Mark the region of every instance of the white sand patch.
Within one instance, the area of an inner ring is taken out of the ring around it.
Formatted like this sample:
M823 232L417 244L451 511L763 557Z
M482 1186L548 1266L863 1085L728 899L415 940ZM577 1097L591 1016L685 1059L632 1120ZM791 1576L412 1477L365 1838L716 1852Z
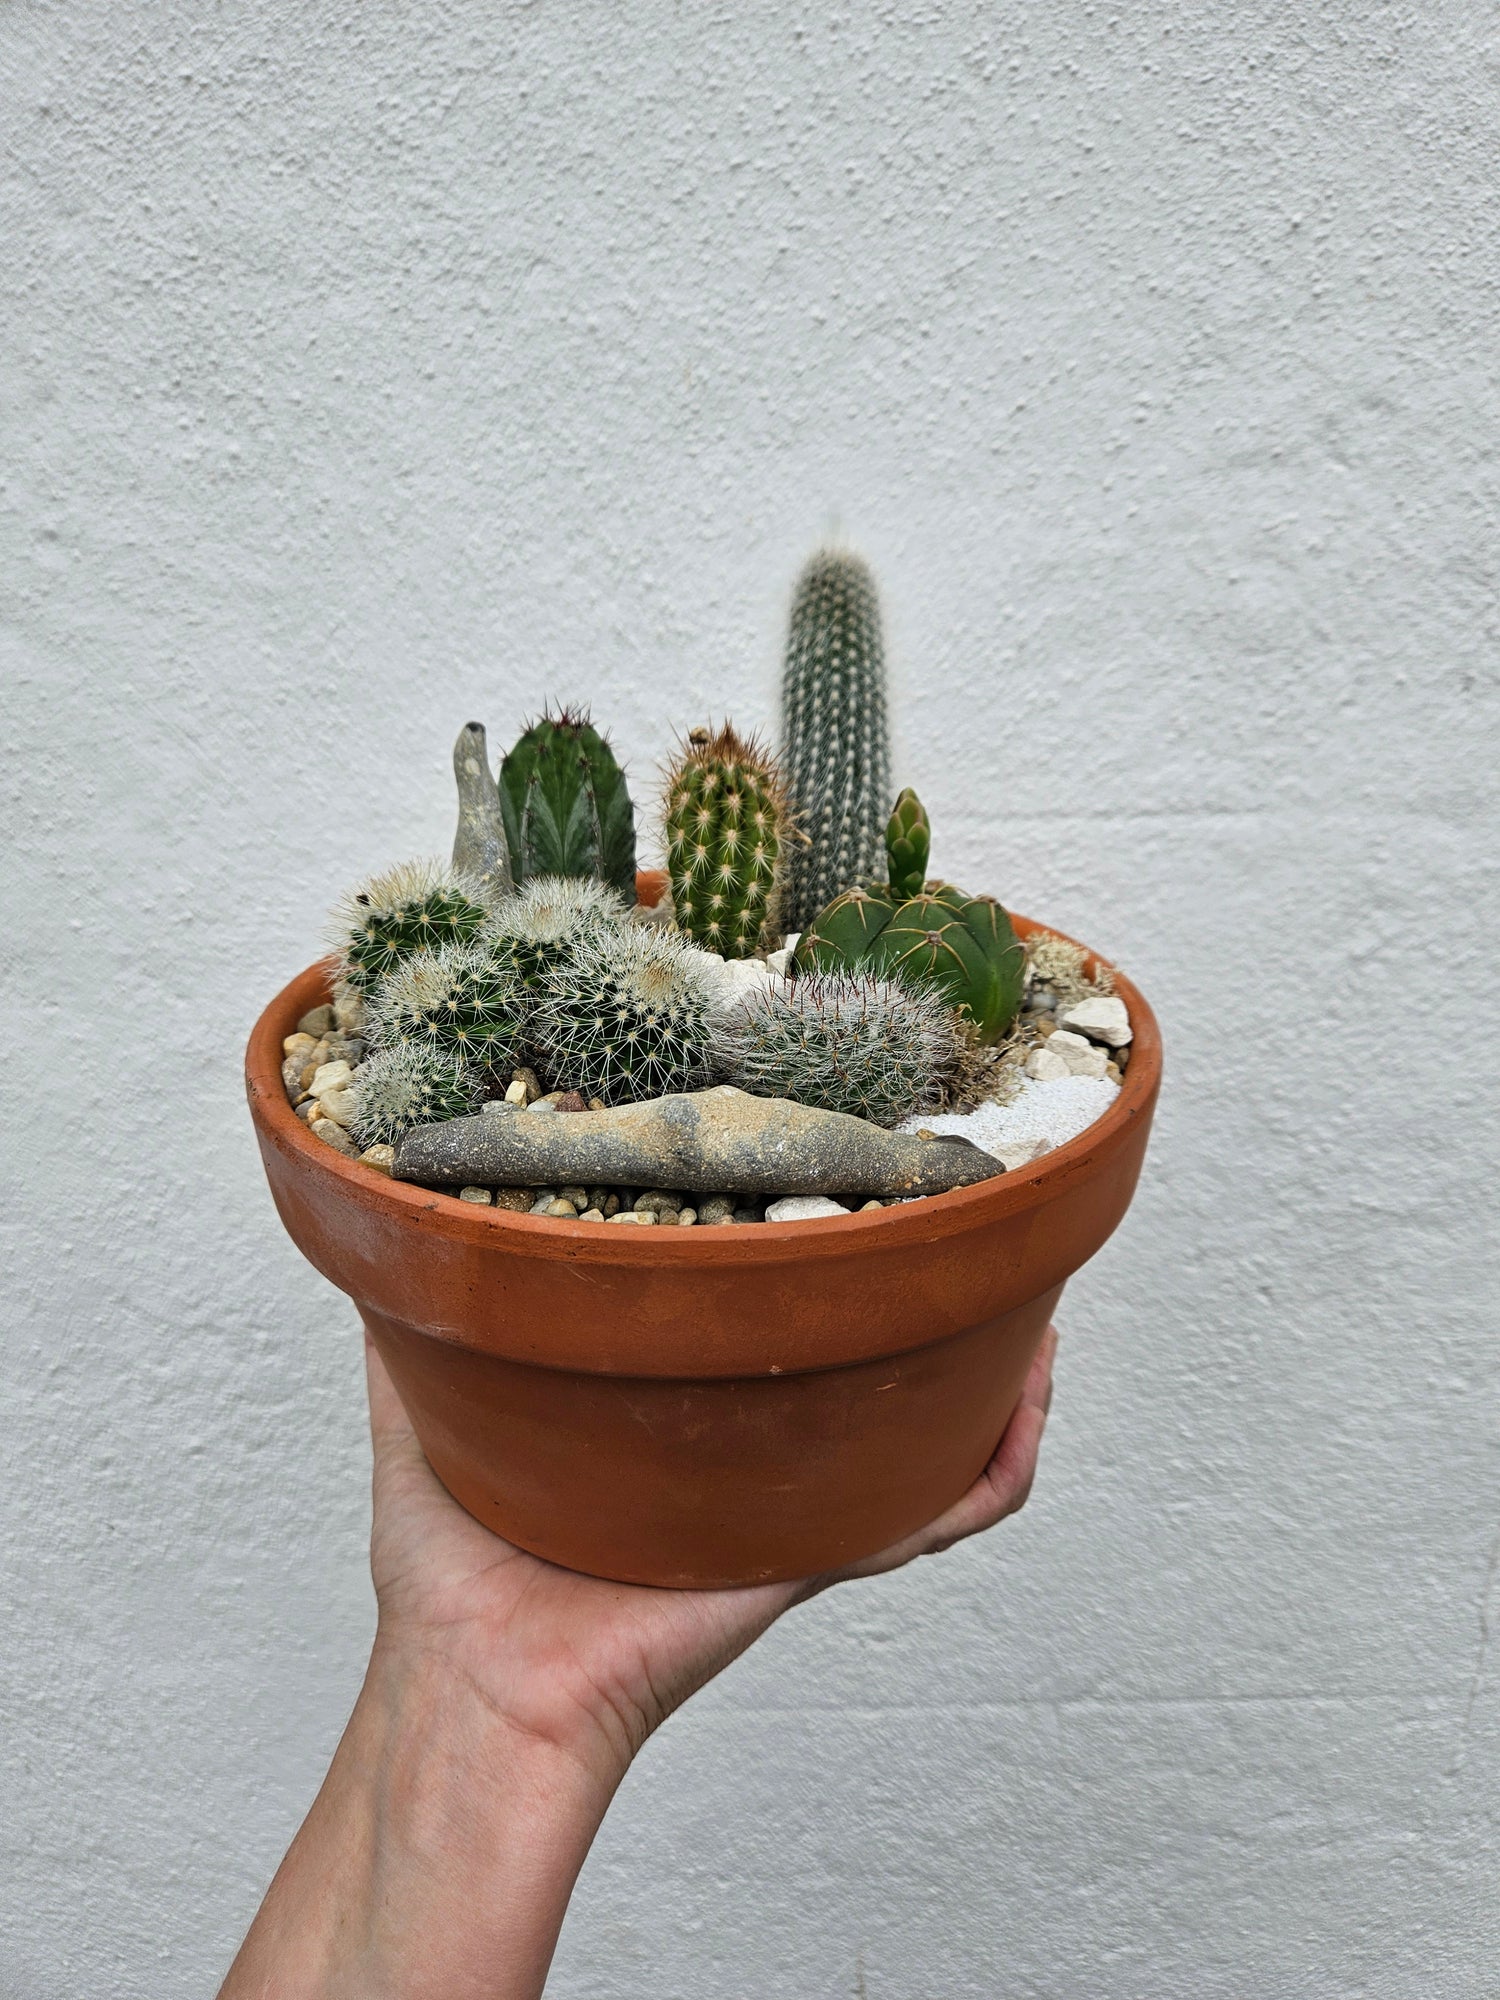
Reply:
M905 1120L898 1130L911 1133L921 1129L962 1136L997 1157L1019 1151L1035 1157L1080 1135L1107 1110L1118 1094L1118 1086L1112 1079L1071 1075L1045 1080L1023 1079L1014 1097L1006 1103L988 1102L968 1114L919 1114Z

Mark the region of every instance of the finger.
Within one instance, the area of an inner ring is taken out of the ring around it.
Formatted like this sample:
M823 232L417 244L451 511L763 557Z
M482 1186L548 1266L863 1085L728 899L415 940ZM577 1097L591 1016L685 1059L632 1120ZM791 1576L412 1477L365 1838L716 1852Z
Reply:
M988 1465L961 1499L935 1521L890 1548L815 1583L818 1590L834 1582L882 1574L906 1564L918 1556L943 1552L959 1541L984 1531L1021 1508L1029 1496L1051 1399L1053 1362L1057 1344L1056 1328L1049 1326L1026 1378L1018 1404Z
M402 1457L421 1456L420 1447L409 1418L379 1353L367 1332L365 1336L365 1352L370 1425L374 1459L378 1469L385 1462Z

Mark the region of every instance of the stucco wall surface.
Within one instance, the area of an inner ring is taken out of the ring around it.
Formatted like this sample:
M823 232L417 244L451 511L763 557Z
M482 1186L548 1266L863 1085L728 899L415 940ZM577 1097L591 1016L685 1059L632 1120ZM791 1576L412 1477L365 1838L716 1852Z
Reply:
M1054 1424L1031 1508L986 1541L797 1613L651 1743L585 1872L549 1988L562 2000L1330 2000L1455 2000L1496 1991L1495 1816L1500 1794L1494 986L1500 20L1481 4L990 7L217 6L15 0L0 19L4 753L6 1314L0 1549L0 1993L183 2000L212 1990L338 1739L371 1632L359 1347L352 1313L279 1234L243 1112L238 1055L259 1005L312 951L330 895L369 866L447 844L450 739L471 713L504 741L545 695L590 697L648 791L669 720L770 725L790 578L835 516L882 576L894 665L899 772L929 803L945 872L1085 937L1130 966L1163 1017L1170 1071L1148 1174L1127 1227L1068 1292Z

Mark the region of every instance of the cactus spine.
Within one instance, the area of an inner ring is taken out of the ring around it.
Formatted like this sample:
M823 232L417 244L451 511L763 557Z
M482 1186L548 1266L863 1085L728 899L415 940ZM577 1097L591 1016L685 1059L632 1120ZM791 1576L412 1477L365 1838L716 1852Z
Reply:
M355 1099L354 1134L361 1147L395 1143L406 1131L417 1125L442 1122L478 1110L481 1093L479 1082L460 1056L416 1043L401 1043L375 1054L361 1064L352 1087Z
M935 1108L962 1066L965 1044L952 1014L939 998L885 980L815 975L749 998L715 1026L715 1056L728 1081L755 1095L785 1097L813 1107L852 1114L883 1126L894 1126L911 1113Z
M704 976L693 962L694 948L674 932L638 926L593 925L575 935L567 953L544 977L532 1035L544 1072L555 1085L571 1087L608 1105L704 1087L713 1080L710 1021L712 997Z
M665 824L667 862L677 923L696 943L727 958L749 958L775 929L788 818L783 788L776 766L758 743L744 740L726 723L717 734L696 728L668 779Z
M565 712L555 717L547 715L527 729L501 765L498 789L512 873L518 887L537 875L601 879L631 902L635 894L635 837L633 808L623 773L603 735L592 726L587 715Z
M524 1059L530 996L517 970L499 955L488 942L482 940L413 954L374 988L369 1015L369 1038L380 1048L408 1041L448 1052L484 1068L510 1067Z
M865 563L848 551L824 549L805 566L794 594L783 680L783 761L792 804L810 844L789 856L784 917L788 930L802 929L831 899L879 872L889 777L886 689L880 614L873 577Z
M484 886L433 860L404 863L371 879L345 897L330 919L329 940L336 956L338 972L351 988L364 990L414 952L447 943L463 942L477 935L489 915Z
M513 968L525 986L534 990L556 964L566 957L573 940L582 930L623 923L627 913L620 896L600 882L544 875L531 880L497 909L485 933L497 957Z
M453 764L458 797L458 821L452 856L454 869L484 884L491 897L497 898L511 892L513 885L508 846L496 784L490 773L484 725L469 721L460 732L454 746Z

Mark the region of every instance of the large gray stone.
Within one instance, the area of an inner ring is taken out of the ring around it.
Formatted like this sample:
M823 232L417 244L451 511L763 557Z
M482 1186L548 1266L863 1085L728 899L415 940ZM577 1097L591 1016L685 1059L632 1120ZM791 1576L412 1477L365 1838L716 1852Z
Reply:
M469 722L460 732L454 746L453 763L458 797L458 824L452 853L453 867L476 879L494 894L506 894L514 886L497 787L488 765L485 728L477 722Z
M1005 1170L995 1158L961 1137L922 1138L887 1131L861 1119L722 1087L562 1117L522 1109L463 1118L411 1130L398 1145L394 1171L398 1179L445 1185L555 1185L569 1182L761 1194L931 1195L978 1182Z

